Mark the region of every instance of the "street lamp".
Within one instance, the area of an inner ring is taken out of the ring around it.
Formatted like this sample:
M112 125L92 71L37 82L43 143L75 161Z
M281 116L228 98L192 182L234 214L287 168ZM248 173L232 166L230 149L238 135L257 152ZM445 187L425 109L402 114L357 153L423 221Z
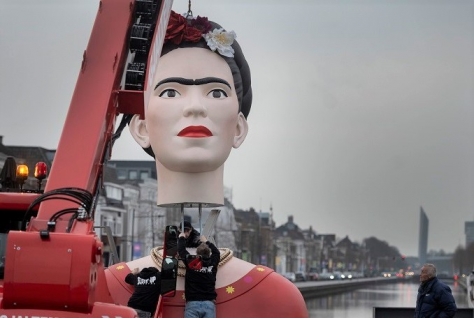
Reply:
M367 261L366 259L366 255L370 250L366 248L365 241L361 248L362 257L361 260L361 271L363 276L365 276L365 269Z

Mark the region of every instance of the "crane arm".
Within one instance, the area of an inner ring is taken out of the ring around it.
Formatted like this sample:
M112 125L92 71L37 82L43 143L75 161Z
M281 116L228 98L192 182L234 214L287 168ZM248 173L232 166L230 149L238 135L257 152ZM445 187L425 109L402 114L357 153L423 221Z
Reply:
M159 56L172 4L171 0L101 0L88 45L84 52L79 74L44 194L39 196L26 196L33 206L38 206L36 215L31 218L25 231L11 230L8 234L3 285L0 290L0 316L93 317L112 316L131 317L137 314L130 308L113 304L107 291L102 258L103 244L94 231L94 217L95 201L101 182L104 163L110 158L113 141L113 131L117 117L120 113L144 115L144 95L149 87L147 65L155 65ZM0 207L25 207L25 194L20 193L1 197L9 201ZM74 218L68 222L59 217L75 209ZM14 205L17 200L22 205ZM71 201L76 202L71 209Z

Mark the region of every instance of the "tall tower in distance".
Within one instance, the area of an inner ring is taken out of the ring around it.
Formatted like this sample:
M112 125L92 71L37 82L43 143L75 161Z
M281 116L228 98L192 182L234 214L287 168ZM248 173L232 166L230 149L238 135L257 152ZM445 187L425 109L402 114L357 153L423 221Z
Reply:
M466 235L465 242L465 247L467 248L470 244L474 242L474 221L466 221L465 224L465 237Z
M419 235L419 245L418 249L419 261L422 266L425 262L426 263L427 252L428 236L429 224L429 220L426 214L421 206L420 207L420 214Z

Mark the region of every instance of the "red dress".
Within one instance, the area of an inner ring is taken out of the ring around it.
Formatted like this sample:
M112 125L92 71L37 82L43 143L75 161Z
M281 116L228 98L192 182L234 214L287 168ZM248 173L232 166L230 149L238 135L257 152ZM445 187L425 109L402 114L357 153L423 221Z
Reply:
M290 281L266 266L256 265L244 276L231 284L216 289L217 294L216 305L216 311L217 317L289 317L309 317L305 302L298 288ZM106 268L105 275L109 292L114 302L125 306L134 288L126 283L123 278L131 271L126 263L120 263ZM177 290L174 297L163 297L163 317L183 317L185 302L183 290Z

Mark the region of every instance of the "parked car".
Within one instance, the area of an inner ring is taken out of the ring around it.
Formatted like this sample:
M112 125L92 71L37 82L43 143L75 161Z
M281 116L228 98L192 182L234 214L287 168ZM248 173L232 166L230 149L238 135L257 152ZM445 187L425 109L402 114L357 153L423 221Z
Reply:
M343 274L339 271L336 271L332 273L329 278L331 280L340 280L342 279L341 275Z
M300 271L301 272L296 272L295 275L295 281L306 281L307 279L307 277L305 273Z
M353 277L352 273L348 272L345 272L340 275L341 279L352 279Z
M309 270L307 278L308 278L308 280L314 281L319 280L319 273L317 272L317 268L315 268L311 267Z
M294 272L287 272L283 274L284 277L293 282L297 281L296 280L296 276Z
M319 274L319 280L330 280L333 275L331 272L323 272Z

